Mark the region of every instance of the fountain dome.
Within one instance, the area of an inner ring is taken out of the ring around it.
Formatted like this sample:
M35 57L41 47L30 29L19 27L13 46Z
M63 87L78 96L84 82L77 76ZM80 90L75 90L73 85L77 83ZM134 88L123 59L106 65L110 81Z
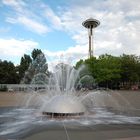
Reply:
M56 95L58 96L54 96L46 105L45 109L43 110L43 114L46 115L61 116L72 116L83 115L85 111L85 108L81 101L76 97L75 96L67 95Z

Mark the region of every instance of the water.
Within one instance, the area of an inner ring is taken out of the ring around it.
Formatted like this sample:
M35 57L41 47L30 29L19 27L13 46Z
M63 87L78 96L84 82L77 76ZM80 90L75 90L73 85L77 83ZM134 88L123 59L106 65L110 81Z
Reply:
M78 130L97 127L97 125L107 126L112 125L134 125L140 125L140 117L138 116L132 116L132 115L121 112L116 112L118 111L111 108L96 107L91 109L89 113L82 116L73 117L69 118L49 118L46 116L41 115L43 114L38 113L38 109L32 108L18 108L12 109L8 112L6 111L0 115L0 127L0 136L12 139L23 138L33 133L39 132L45 130L65 129L63 127L65 124L67 127L67 129Z
M22 107L0 108L0 136L4 138L13 139L22 139L37 132L41 132L45 130L54 130L61 129L65 131L66 139L69 140L71 139L67 130L74 130L95 129L99 126L108 127L111 125L116 125L123 126L130 125L135 126L140 126L140 116L134 113L135 108L124 98L120 94L113 91L104 90L84 91L79 90L79 88L83 88L83 85L87 85L88 82L90 86L95 84L93 78L88 74L83 72L86 71L84 66L78 70L76 70L68 65L61 63L55 67L54 72L48 77L42 78L43 73L38 74L35 78L32 83L35 83L38 78L39 83L44 83L41 79L45 79L45 89L35 91L31 88L26 94L25 99L23 99L24 104ZM51 114L51 116L47 115L43 115L42 111ZM54 117L54 113L58 115ZM83 115L76 115L81 114Z

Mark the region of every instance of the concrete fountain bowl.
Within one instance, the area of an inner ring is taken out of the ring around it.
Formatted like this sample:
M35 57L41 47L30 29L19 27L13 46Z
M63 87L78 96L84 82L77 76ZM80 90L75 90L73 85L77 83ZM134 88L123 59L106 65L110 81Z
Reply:
M45 115L55 117L66 117L75 116L79 116L84 114L86 110L84 105L82 103L77 97L69 95L58 95L53 97L52 98L49 102L48 102L43 110L42 114Z

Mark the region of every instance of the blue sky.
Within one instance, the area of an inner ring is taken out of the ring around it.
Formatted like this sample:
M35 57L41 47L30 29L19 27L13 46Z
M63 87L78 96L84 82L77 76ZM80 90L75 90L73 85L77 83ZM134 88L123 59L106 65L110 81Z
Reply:
M0 59L14 62L16 64L20 64L20 59L23 54L30 54L33 49L36 48L41 49L45 53L48 63L56 63L62 59L74 62L78 61L79 59L83 59L87 58L88 54L88 41L87 30L83 27L81 23L85 20L91 17L100 20L101 24L94 32L94 55L97 56L106 53L118 56L124 53L129 54L133 54L140 55L140 38L139 40L140 32L140 0L74 0L0 0Z

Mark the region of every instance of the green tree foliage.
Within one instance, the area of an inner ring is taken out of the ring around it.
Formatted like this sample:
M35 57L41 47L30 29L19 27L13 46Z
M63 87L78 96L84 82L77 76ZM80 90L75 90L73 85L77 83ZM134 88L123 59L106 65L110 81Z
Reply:
M1 61L0 59L0 84L14 84L19 83L19 79L18 74L16 68L12 62L9 62L5 60L6 61Z
M85 88L92 89L95 85L95 81L94 76L95 78L95 72L94 72L96 69L95 65L96 59L97 58L93 57L84 61L82 60L78 61L76 65L76 69L80 70L79 71L79 76L78 83L79 81L78 89L79 87L81 88Z
M112 56L107 54L99 56L98 63L98 69L97 82L99 82L99 84L102 84L107 86L105 87L114 88L113 86L117 86L118 83L121 77L120 73L121 71L121 65L119 57Z
M99 58L93 57L89 59L83 60L82 59L76 63L75 69L80 70L79 74L79 78L78 81L81 77L81 82L82 86L86 86L87 87L93 85L94 82L98 83L99 86L109 87L110 88L114 88L114 86L118 87L118 86L121 82L121 85L125 85L125 84L129 86L129 88L134 84L139 84L140 78L140 56L123 54L122 56L118 57L116 57L111 55L106 54L99 56ZM42 84L42 81L46 81L44 82L47 83L47 77L45 77L49 75L48 69L48 65L45 56L42 52L42 51L38 49L34 49L31 54L31 58L30 55L24 54L25 55L21 57L20 65L15 67L13 63L12 62L4 61L0 60L0 84L14 84L18 83L23 79L22 83L26 83L27 84L31 83L38 84ZM69 67L60 64L55 67L64 67L63 71ZM90 77L92 76L93 78Z
M22 56L21 59L19 67L18 65L17 67L19 74L19 78L22 84L23 83L27 84L31 83L32 79L34 78L34 81L40 81L37 79L41 79L45 77L44 76L40 74L43 73L41 74L45 73L45 75L48 68L48 65L46 64L46 60L45 56L40 49L34 49L31 53L31 58L30 55L24 54L23 58ZM34 76L36 75L36 79Z
M106 54L104 55L99 56L99 58L97 59L94 57L93 57L89 59L87 59L82 63L81 64L85 64L86 67L87 65L90 74L92 75L96 82L100 85L108 87L112 87L112 85L117 85L121 77L120 73L121 71L121 66L119 57L116 57ZM81 66L79 66L80 62L80 61L75 65L79 67Z
M120 57L121 61L121 69L122 73L121 71L122 82L125 82L130 84L134 84L135 82L139 82L140 78L140 58L138 56L132 55L128 55L124 54Z
M83 63L84 65L84 62L81 58L80 61L77 62L75 68L78 69Z
M41 54L43 52L39 49L34 49L31 54L31 55L33 59L34 60L35 60L37 56Z
M48 74L48 64L45 62L47 62L44 54L42 53L41 53L35 58L37 59L33 60L28 69L25 73L24 77L21 83L30 84L30 83L35 84L42 84L43 82L45 83L47 82L47 78L46 77Z
M31 55L24 54L23 58L22 56L21 59L20 64L17 68L19 71L19 76L21 80L24 76L25 74L25 72L28 68L32 61L31 57L29 56Z
M91 57L90 59L86 59L84 63L85 65L88 69L86 70L90 71L87 73L89 73L95 78L97 78L98 74L97 76L98 72L98 66L97 68L98 59L97 61L96 57Z

